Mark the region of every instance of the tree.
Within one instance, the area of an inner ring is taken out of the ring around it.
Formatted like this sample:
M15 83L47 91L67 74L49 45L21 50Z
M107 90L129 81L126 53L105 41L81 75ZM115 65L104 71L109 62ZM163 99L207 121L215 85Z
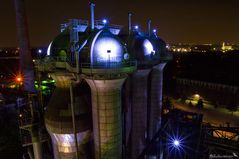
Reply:
M231 112L232 112L233 115L233 112L237 111L238 107L236 103L233 101L232 101L228 104L227 109Z
M199 99L197 105L198 109L202 109L203 107L203 100L201 99Z
M169 110L173 108L173 105L171 100L167 97L166 98L164 102L164 109L168 109Z

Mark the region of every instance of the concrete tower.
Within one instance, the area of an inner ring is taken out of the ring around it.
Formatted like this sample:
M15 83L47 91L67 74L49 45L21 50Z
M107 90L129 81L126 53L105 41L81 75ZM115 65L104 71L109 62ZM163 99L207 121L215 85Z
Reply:
M82 72L85 76L85 79L91 88L92 107L94 143L95 155L94 153L96 159L104 159L108 158L121 159L122 155L122 123L121 92L121 88L128 74L133 72L136 67L134 63L130 63L128 54L126 49L119 39L114 35L107 30L103 29L95 32L95 34L90 41L88 45L90 57L88 66L82 62ZM84 58L84 53L82 55Z

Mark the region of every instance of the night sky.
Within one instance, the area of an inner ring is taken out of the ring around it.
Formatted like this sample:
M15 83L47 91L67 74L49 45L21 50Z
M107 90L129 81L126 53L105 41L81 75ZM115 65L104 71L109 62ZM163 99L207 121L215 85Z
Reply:
M138 24L141 29L145 29L147 24L147 19L151 17L153 26L158 29L159 36L160 36L167 42L172 43L176 42L197 43L216 43L224 41L235 43L239 43L239 0L157 0L96 0L96 11L95 15L96 19L101 19L105 17L112 23L127 26L127 14L129 11L133 13L133 24ZM59 27L60 23L65 22L71 18L89 19L90 15L89 4L88 0L25 0L26 8L28 16L28 22L30 34L31 46L46 46L59 32ZM0 0L0 47L11 46L17 46L16 41L15 16L13 0Z

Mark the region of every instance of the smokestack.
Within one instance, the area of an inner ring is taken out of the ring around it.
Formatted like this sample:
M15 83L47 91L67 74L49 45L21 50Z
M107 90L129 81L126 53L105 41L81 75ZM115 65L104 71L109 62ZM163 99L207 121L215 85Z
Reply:
M94 17L94 9L95 5L94 1L92 1L90 2L91 14L91 29L94 30L94 20L95 22Z
M131 18L132 14L130 13L128 13L128 25L129 29L128 27L129 33L130 34L131 34L132 26L132 19Z
M31 53L30 49L30 45L28 32L26 16L24 4L24 0L14 0L15 5L16 19L17 34L19 46L20 48L20 63L21 71L23 75L24 79L24 91L28 92L29 94L33 93L32 94L36 92L35 90L34 83L34 72ZM42 148L39 136L38 125L33 125L35 126L31 126L30 132L31 134L33 150L35 159L42 159ZM31 113L32 111L37 108L32 108L36 105L33 104L33 96L30 95L29 98L29 105L31 109ZM32 117L33 121L35 121L35 117L32 112Z
M148 34L150 37L151 33L151 20L149 18L148 23Z
M34 71L33 66L31 53L30 49L30 45L28 32L26 16L24 4L24 0L15 0L15 4L16 20L17 34L18 42L20 49L20 55L19 53L20 59L20 65L21 71L24 77L24 90L28 92L33 93L35 92L34 81Z

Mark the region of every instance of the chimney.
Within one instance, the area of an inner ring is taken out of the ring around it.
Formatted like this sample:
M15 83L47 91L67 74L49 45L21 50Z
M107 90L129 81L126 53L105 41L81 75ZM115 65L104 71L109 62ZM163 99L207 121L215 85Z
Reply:
M132 22L131 18L132 14L130 13L128 13L128 25L129 29L128 27L129 34L131 34L132 26Z
M148 23L148 34L150 37L151 33L151 20L149 18Z
M95 4L92 0L90 3L91 15L91 29L94 30L95 26L94 25L95 23L94 20L95 22L94 17L94 10Z

